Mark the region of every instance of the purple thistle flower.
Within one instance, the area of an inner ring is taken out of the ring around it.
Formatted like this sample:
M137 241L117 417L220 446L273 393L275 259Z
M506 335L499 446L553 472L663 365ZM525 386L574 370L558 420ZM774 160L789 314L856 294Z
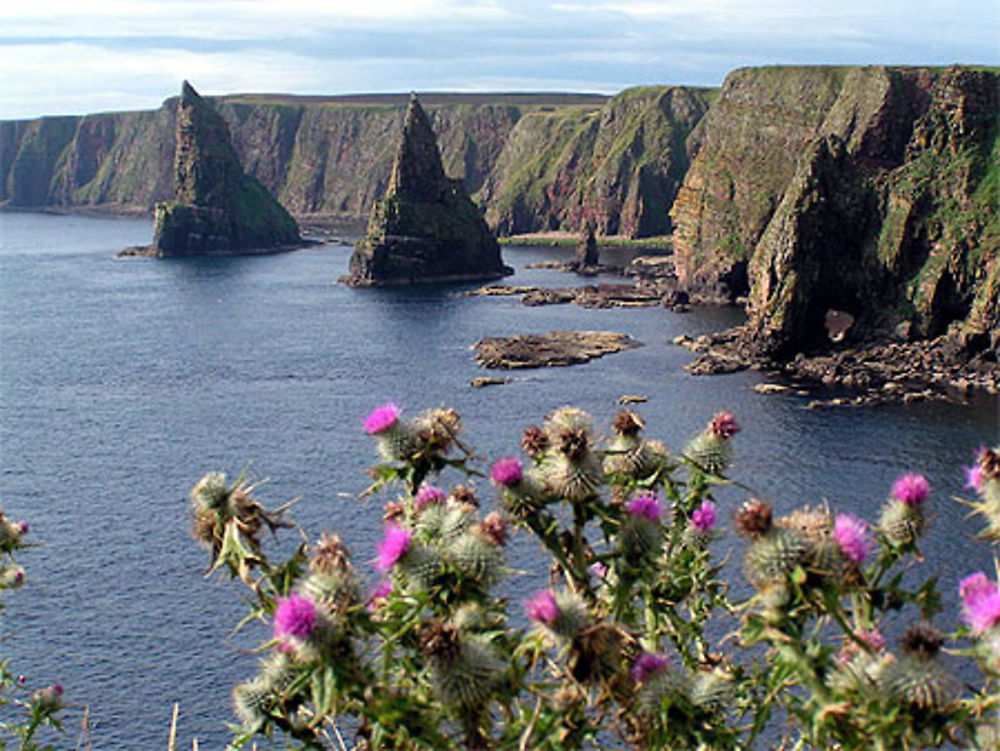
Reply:
M393 583L389 580L381 580L373 588L369 597L367 608L369 612L373 612L387 599L393 588Z
M284 639L291 637L298 639L306 639L316 626L317 618L316 607L311 600L293 593L287 598L278 598L274 618L274 636L278 639Z
M440 489L432 485L422 485L416 495L414 501L414 508L418 513L429 506L441 503L446 499L446 494Z
M519 483L523 478L522 463L516 458L508 457L497 460L493 465L491 471L491 477L494 483L503 487L510 487Z
M929 483L923 475L910 473L901 476L894 482L890 495L903 503L912 506L916 506L925 500L929 493Z
M376 569L383 572L390 570L410 548L413 532L395 524L386 524L386 532L385 537L378 545L378 557L375 564Z
M714 416L709 425L710 432L719 437L726 439L733 437L740 429L733 415L727 411L721 411Z
M364 423L364 429L367 434L372 435L377 435L389 430L396 425L401 414L401 409L394 403L390 402L373 410L366 419Z
M559 614L558 606L554 596L549 590L539 590L532 597L525 601L525 609L529 618L534 621L545 624L552 624L557 618Z
M633 516L646 519L650 521L657 521L663 513L658 499L653 495L643 495L630 500L625 506L626 512Z
M885 638L877 628L870 630L860 630L856 635L874 652L878 652L885 648L887 642Z
M30 529L28 521L22 521L18 523L17 528L20 535L23 536L28 534Z
M868 534L868 527L866 522L848 513L841 513L836 516L834 527L834 538L842 553L850 560L857 564L863 562L870 551L872 542Z
M971 489L978 492L982 492L984 480L982 467L978 463L970 467L964 467L965 477L964 489Z
M606 578L608 571L608 567L600 561L593 563L589 568L589 572L597 578L603 580Z
M960 582L960 592L963 602L963 619L971 627L974 634L978 636L987 630L1000 623L1000 588L986 577L984 573L980 571L966 577Z
M702 502L701 506L692 512L691 521L691 525L697 530L701 532L705 532L711 529L714 525L716 521L716 516L715 505L707 499Z
M638 657L630 670L631 677L638 683L645 683L651 678L666 671L669 667L669 661L664 655L647 652L643 652Z

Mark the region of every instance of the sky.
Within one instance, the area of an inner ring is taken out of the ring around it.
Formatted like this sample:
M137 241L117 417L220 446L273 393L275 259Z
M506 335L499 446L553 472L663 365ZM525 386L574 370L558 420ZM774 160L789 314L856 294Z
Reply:
M1000 64L1000 0L218 0L0 0L0 119L156 108L187 79L202 93L271 92L306 94L425 91L568 91L613 93L629 86L647 84L721 85L728 71L742 66L784 64Z

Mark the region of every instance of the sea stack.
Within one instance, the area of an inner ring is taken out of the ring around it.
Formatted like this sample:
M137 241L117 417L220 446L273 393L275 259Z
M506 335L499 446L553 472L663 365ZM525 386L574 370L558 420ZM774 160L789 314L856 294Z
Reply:
M174 166L176 185L174 201L156 204L154 236L151 254L163 257L221 254L267 252L288 249L302 244L297 223L259 181L245 174L233 148L228 125L186 80L183 84L177 112L176 145Z
M416 95L411 96L404 123L402 138L385 195L373 207L366 235L356 246L350 261L349 274L340 281L355 286L401 285L432 282L475 281L499 278L514 272L503 265L498 244L460 180L449 178L445 175L435 135Z

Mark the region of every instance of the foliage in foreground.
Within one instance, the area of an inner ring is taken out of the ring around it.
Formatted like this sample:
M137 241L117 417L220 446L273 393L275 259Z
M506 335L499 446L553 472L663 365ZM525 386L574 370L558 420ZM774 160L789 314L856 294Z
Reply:
M193 488L194 536L212 550L212 570L224 570L246 583L254 597L246 622L261 618L273 625L257 674L233 690L235 747L243 747L259 735L278 736L301 748L410 749L567 749L610 746L670 750L756 748L782 740L795 748L894 749L957 745L970 748L996 748L1000 710L1000 588L980 571L960 583L963 626L947 635L931 625L940 608L936 578L910 587L928 514L929 484L920 474L899 477L873 524L825 506L799 508L781 516L769 501L748 497L733 522L746 541L743 570L755 594L734 603L710 543L719 532L714 494L726 480L736 423L728 413L721 413L678 454L645 437L642 418L628 410L616 416L610 436L597 436L587 413L561 408L523 434L524 459L501 457L489 469L498 509L481 516L472 454L460 440L460 418L454 410L434 409L407 421L391 403L375 410L364 424L380 455L368 493L384 496L385 535L374 566L382 578L370 589L336 534L302 544L288 560L271 561L263 548L263 532L292 526L286 508L268 512L242 476L230 484L221 473L209 473ZM511 534L531 534L551 563L548 586L518 605L496 594L498 585L512 573L505 548ZM1000 452L981 448L967 478L979 499L967 502L986 520L985 541L1000 543ZM940 657L946 646L960 659L977 661L982 677L977 687L963 685ZM882 633L890 618L912 623L893 648ZM446 473L462 481L446 490L438 485Z
M36 736L41 728L49 726L59 729L61 725L58 715L63 703L63 689L60 683L34 690L27 687L28 679L23 675L16 675L9 669L9 660L3 659L0 663L0 749L6 749L9 741L18 751L51 751L52 745L39 746ZM7 591L21 588L25 581L25 570L15 561L15 553L29 546L25 539L29 531L28 522L8 520L0 508L0 596ZM0 598L0 617L3 612L3 600Z

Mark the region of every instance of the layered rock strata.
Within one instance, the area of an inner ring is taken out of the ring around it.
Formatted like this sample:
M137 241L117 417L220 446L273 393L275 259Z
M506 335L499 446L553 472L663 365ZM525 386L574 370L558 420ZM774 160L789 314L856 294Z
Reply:
M342 281L353 286L388 285L492 279L514 273L502 263L498 244L459 179L450 179L445 175L434 133L417 97L413 95L408 108L401 139L386 193L373 207L366 236L357 244L350 260L349 273Z
M893 336L906 340L932 338L951 332L967 357L985 356L995 362L1000 339L1000 252L998 95L1000 79L996 71L873 67L869 68L756 69L733 72L702 125L700 148L671 212L677 225L674 241L679 282L690 291L714 286L723 295L749 294L749 321L740 349L756 357L785 360L800 352L831 347L824 322L831 310L848 314L855 322L842 345L849 346Z
M153 252L160 256L182 256L221 253L259 252L292 247L301 243L297 224L260 182L244 173L231 143L228 125L185 80L177 109L174 200L158 204L155 209Z

